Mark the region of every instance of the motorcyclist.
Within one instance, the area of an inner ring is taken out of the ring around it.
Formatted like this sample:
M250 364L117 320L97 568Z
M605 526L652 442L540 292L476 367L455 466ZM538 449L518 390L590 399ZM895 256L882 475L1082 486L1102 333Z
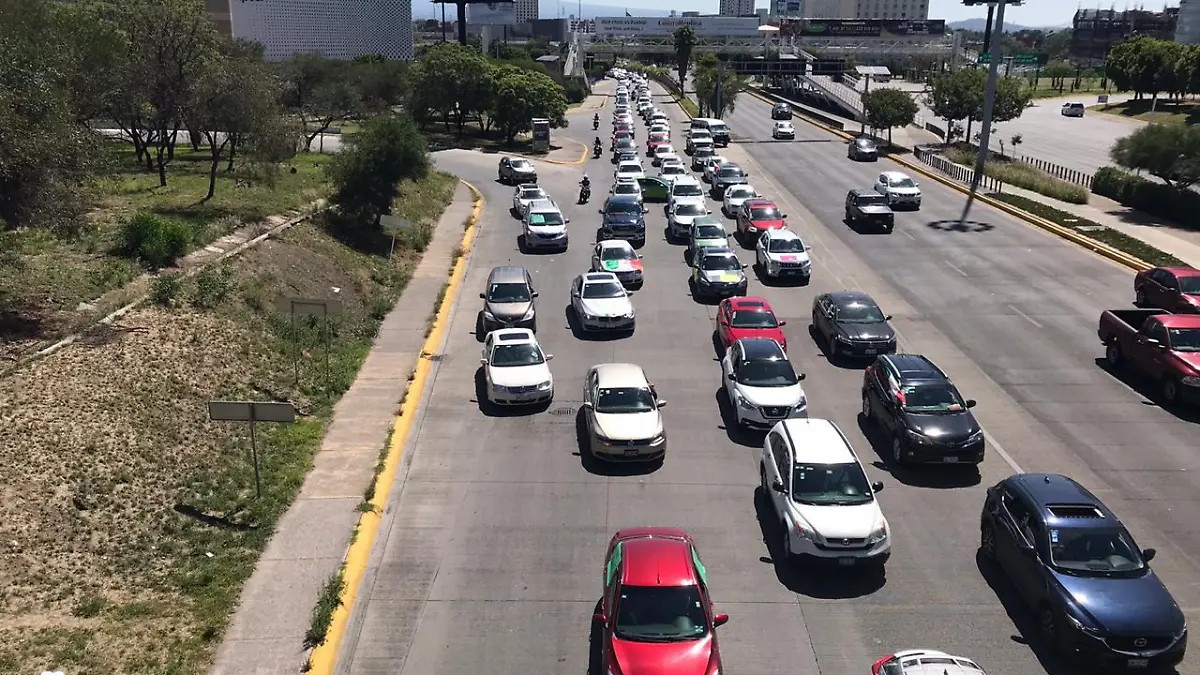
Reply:
M579 183L580 189L579 203L586 203L590 197L590 180L586 173L585 173Z
M599 128L600 120L599 113L595 113L593 119L593 129L596 130Z
M597 136L594 141L593 150L595 156L600 157L603 152L603 148L602 144L601 139Z

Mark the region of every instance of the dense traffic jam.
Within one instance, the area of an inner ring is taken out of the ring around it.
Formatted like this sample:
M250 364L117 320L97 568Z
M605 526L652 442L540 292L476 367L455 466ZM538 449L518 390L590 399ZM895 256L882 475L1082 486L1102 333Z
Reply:
M807 284L815 270L811 250L771 198L755 189L745 168L720 155L731 139L728 125L717 119L691 119L678 142L669 116L655 105L644 77L617 68L609 76L617 81L611 136L606 142L614 172L588 268L575 277L569 288L572 328L580 332L633 333L638 323L632 295L646 283L643 247L651 203L662 204L668 242L684 246L692 298L716 303L715 334L723 352L720 365L724 390L740 428L762 432L757 498L779 522L777 549L790 565L831 565L851 574L875 574L890 558L892 532L876 496L884 484L871 482L849 440L833 421L810 418L803 380L789 359L784 327L765 298L748 295L749 280L738 250L753 251L753 269L759 280ZM1076 663L1141 670L1175 666L1186 651L1187 625L1180 608L1149 565L1156 550L1140 548L1117 516L1092 492L1065 475L1016 473L989 488L979 518L979 554L1007 577L1035 615L1043 640ZM602 598L595 616L606 675L662 672L661 664L674 664L672 672L718 675L724 671L716 632L730 617L715 610L701 556L688 532L668 527L621 529L611 539L603 565ZM890 460L898 466L981 464L987 437L972 413L977 401L964 397L944 370L924 355L899 353L890 316L864 291L844 290L817 295L811 307L811 332L829 358L863 363L861 420L890 443ZM1161 382L1167 400L1194 398L1200 384L1200 271L1159 267L1137 276L1135 288L1139 309L1105 311L1098 330L1110 363L1137 367ZM478 323L487 396L490 405L544 407L554 399L555 381L537 336L537 298L533 277L520 265L490 270ZM605 362L588 368L583 383L584 452L600 462L663 462L669 436L660 411L667 403L641 365ZM536 166L526 158L506 157L499 163L498 178L514 186L511 214L521 220L521 251L569 248L568 220L537 180ZM892 232L899 208L920 209L920 185L899 171L881 171L874 186L847 190L845 219L852 227ZM917 648L883 656L871 666L872 675L984 671L970 658ZM772 110L775 140L794 139L791 108L781 103ZM849 142L850 161L877 161L880 154L868 138Z

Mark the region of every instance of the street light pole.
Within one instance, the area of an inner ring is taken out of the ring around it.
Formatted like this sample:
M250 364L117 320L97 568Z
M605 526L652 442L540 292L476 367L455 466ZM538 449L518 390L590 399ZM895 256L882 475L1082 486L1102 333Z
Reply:
M999 59L989 58L988 74L980 135L979 148L967 202L963 211L960 224L965 225L983 174L988 153L998 75ZM995 20L995 31L1002 33L1003 29L1003 22L1006 0L1000 0L996 3ZM989 15L993 6L989 3Z

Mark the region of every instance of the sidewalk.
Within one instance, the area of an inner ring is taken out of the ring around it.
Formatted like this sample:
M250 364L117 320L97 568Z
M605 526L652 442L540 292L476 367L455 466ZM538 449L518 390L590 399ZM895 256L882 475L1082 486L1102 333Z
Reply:
M463 224L475 205L470 191L460 183L451 203L438 222L433 237L402 296L383 321L374 344L352 386L336 405L331 423L298 498L280 520L271 540L241 594L240 602L216 656L212 675L296 675L305 662L304 638L321 588L341 565L360 514L357 509L374 474L380 452L386 442L398 407L425 340L425 318L433 310L463 235Z

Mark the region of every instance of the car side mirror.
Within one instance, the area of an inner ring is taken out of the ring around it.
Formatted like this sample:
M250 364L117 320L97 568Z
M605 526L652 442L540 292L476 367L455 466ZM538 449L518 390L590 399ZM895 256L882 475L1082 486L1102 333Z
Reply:
M1026 545L1022 545L1019 550L1023 556L1033 559L1037 557L1037 552L1035 547Z
M871 487L874 492L879 492L883 490L885 486L883 482L878 481L871 484Z
M643 205L642 208L642 213L645 214L649 213L650 210L648 206Z
M565 218L564 221L564 223L570 223L571 221L571 219L569 218Z
M789 216L786 214L781 214L781 218L783 219L787 219Z
M488 360L485 358L481 358L480 360L480 364L484 366L485 366L488 364Z
M798 381L802 381L806 379L806 373L801 373L797 375L797 377Z
M713 619L713 623L714 627L719 627L725 624L729 621L729 615L725 614L716 614Z
M777 322L779 327L784 327L786 326L788 322L786 320L784 321Z
M657 401L657 407L661 409L662 408L666 407L667 403L666 400L661 400L661 399Z
M598 209L598 214L599 212L602 216L604 213L604 212L602 208L600 209Z
M1150 346L1158 348L1162 347L1161 341L1155 338L1146 338L1145 343Z
M964 402L967 408L972 408L976 406L977 405L977 401L973 399L968 399Z
M545 358L546 361L550 361L554 359L554 355L552 354L547 354L546 353Z
M644 255L641 254L637 254L637 259L644 259Z
M539 296L539 292L535 291L531 293L531 297L534 298L538 298Z
M748 268L748 264L743 263L742 265L741 263L741 269L743 269L743 270Z
M1155 558L1157 553L1157 550L1153 548L1147 548L1142 551L1142 556L1145 562L1149 562Z
M486 293L481 292L479 295L480 299L485 299L486 301Z
M592 615L593 622L598 623L606 627L608 624L608 620L607 616L601 613L597 613Z
M781 494L786 494L786 489L782 482L776 479L771 486L773 490Z
M892 315L886 315L885 317L885 321L890 321L893 319Z
M592 403L588 401L585 401L581 403L581 408L584 409L590 409L593 407Z

